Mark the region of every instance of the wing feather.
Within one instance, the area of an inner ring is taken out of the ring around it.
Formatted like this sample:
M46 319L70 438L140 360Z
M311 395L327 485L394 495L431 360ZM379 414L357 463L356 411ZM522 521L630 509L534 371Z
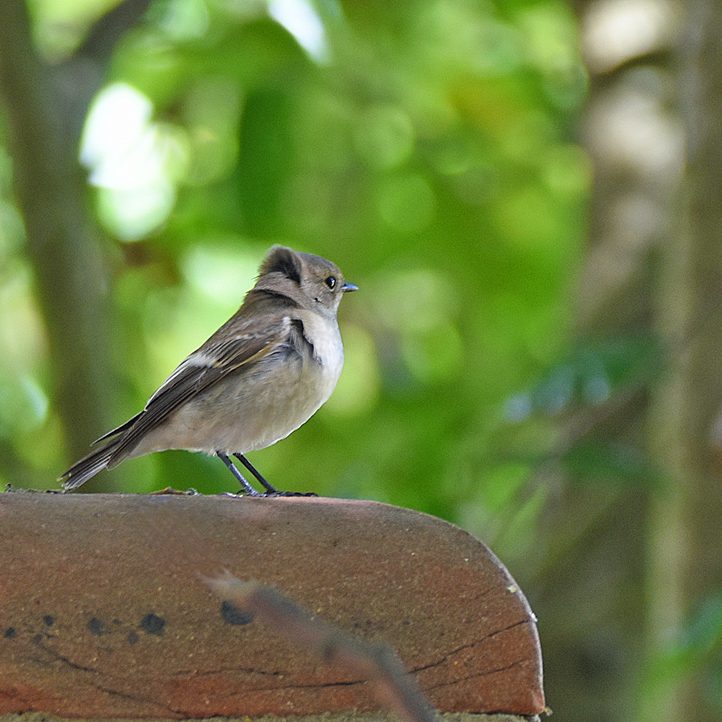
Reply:
M163 384L151 397L143 410L126 429L119 427L118 431L124 430L123 436L118 439L118 445L113 454L114 459L120 457L133 448L145 434L154 429L182 405L229 374L244 367L250 367L275 350L288 334L288 320L284 319L285 323L278 324L274 334L249 333L219 340L216 344L210 343L192 354L178 366Z

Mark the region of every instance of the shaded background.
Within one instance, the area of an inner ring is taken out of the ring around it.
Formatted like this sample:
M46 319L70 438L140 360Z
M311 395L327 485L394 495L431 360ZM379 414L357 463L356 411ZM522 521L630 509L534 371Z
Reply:
M0 481L35 488L56 488L55 477L99 435L137 411L169 372L237 308L266 249L275 241L332 258L362 290L343 301L340 316L348 360L338 390L313 420L281 444L251 456L272 482L284 488L387 501L443 516L487 541L508 565L539 614L549 703L559 720L714 720L722 716L722 419L722 197L722 16L713 0L466 1L210 0L30 0L0 3ZM220 462L179 451L127 463L87 484L87 489L148 491L170 485L212 493L236 487Z

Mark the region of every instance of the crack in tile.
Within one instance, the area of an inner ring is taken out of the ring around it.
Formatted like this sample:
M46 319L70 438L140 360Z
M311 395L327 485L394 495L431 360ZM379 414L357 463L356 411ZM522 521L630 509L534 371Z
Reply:
M159 710L174 713L178 712L159 702L155 698L148 696L143 696L129 693L113 687L105 686L96 682L91 682L92 687L97 690L113 696L143 704L150 705ZM39 640L35 645L49 656L52 661L58 661L76 671L91 673L93 675L101 675L101 679L112 680L113 676L94 668L79 664L68 657L53 649ZM42 665L47 665L49 660L36 657L27 657Z
M292 683L280 685L258 686L247 685L244 689L249 691L256 692L296 689L319 689L335 687L340 687L364 684L367 680L359 679L331 682L326 681L306 683ZM173 673L173 677L206 677L221 674L235 673L239 675L244 674L256 674L270 678L294 677L292 673L284 672L259 670L251 668L237 667L231 667L196 672L185 670Z
M36 644L37 647L50 656L52 661L58 661L78 671L82 671L97 674L98 670L94 668L85 666L75 662L66 656L39 641ZM32 658L36 661L42 664L47 664L46 660L36 658Z
M204 717L224 716L226 714L221 711L225 705L239 697L243 700L249 694L269 692L273 694L303 690L317 690L330 689L338 687L347 687L366 683L366 680L352 680L354 681L315 683L302 684L302 683L289 684L281 686L257 687L246 686L231 690L225 693L217 690L213 697L212 703L219 711L214 712L210 707L204 710ZM192 717L192 710L184 706L173 707L169 706L170 711L183 717Z
M482 638L459 646L445 653L444 656L437 660L421 666L410 668L411 673L416 673L437 667L443 665L452 657L467 649L483 644L488 640L521 625L525 624L530 620L522 619L511 624L501 629L496 630Z
M342 687L347 687L356 685L365 684L368 680L351 680L347 681L328 682L310 683L297 683L267 688L254 688L254 691L271 691L282 690L305 689L319 689Z
M172 714L185 713L185 710L176 710L171 707L160 702L154 697L144 696L130 693L111 687L104 686L99 684L94 684L94 688L111 696L145 705L149 705L155 710ZM143 716L148 716L145 710Z
M505 666L473 673L447 682L441 682L434 684L424 686L424 691L436 690L442 688L456 685L460 683L468 681L472 679L485 677L500 673L506 672L516 667L523 665L526 660L522 658L511 663Z
M229 673L248 674L255 674L266 677L276 677L291 676L289 672L275 670L271 671L253 668L239 667L221 667L221 668L210 670L186 669L174 671L172 677L206 677L216 675Z
M506 632L518 626L530 623L530 620L526 618L522 619L509 625L508 626L498 630L496 630L485 637L484 639L490 639L495 637L502 633Z

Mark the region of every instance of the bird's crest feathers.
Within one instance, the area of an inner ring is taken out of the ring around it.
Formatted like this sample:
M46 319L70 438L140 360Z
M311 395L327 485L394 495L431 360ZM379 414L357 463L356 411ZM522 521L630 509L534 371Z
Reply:
M274 272L278 272L287 278L299 284L301 281L301 261L297 254L292 250L284 246L274 245L266 256L260 268L259 276Z

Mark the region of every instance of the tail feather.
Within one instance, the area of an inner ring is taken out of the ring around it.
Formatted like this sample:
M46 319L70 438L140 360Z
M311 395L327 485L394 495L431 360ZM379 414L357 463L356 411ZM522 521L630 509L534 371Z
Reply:
M62 481L64 490L71 490L79 487L95 475L109 466L113 460L114 454L122 437L111 441L103 447L94 450L74 464L58 478Z
M117 427L109 431L93 441L90 446L94 446L112 437L123 433L132 427L135 422L140 418L143 412L141 411L124 423Z

